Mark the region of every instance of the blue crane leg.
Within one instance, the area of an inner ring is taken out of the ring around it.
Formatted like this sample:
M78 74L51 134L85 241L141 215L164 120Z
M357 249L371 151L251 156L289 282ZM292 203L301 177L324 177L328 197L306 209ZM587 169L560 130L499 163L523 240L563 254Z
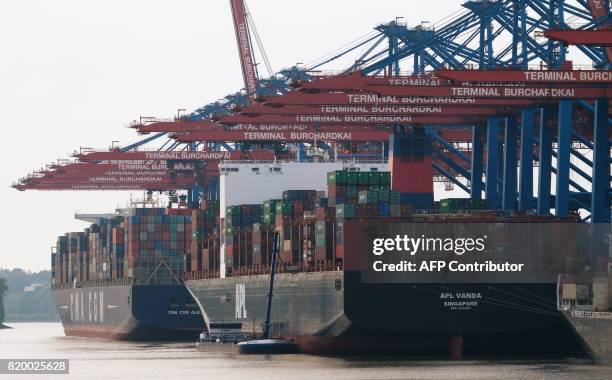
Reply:
M521 129L520 168L519 199L519 210L525 211L531 209L533 206L533 159L532 155L533 149L533 133L535 121L535 115L536 109L532 108L522 109L521 116Z
M611 219L611 215L610 200L607 194L610 188L610 166L609 162L610 156L610 144L608 138L608 99L605 98L596 100L595 105L593 152L592 198L591 206L593 223L610 223Z
M497 210L500 206L499 195L497 188L499 160L499 134L501 118L489 118L487 122L487 155L486 170L485 193L485 199L489 200L492 208Z
M470 195L471 199L481 199L483 187L482 185L483 163L483 142L484 126L480 125L472 127L472 152L471 173L471 177L470 181L471 185L471 193Z
M518 132L515 118L511 117L506 118L504 144L503 180L502 203L502 210L516 210L516 205L517 172L517 156L516 152L517 146L517 140Z
M551 184L552 162L552 129L547 124L547 120L551 117L551 112L549 108L541 108L540 121L539 142L540 146L539 157L538 190L538 197L537 212L541 215L546 215L550 213L551 197Z
M555 206L556 215L561 216L567 216L569 212L570 195L569 188L570 160L572 113L572 100L560 100L559 105L558 130L557 143L558 148L557 161L556 191Z

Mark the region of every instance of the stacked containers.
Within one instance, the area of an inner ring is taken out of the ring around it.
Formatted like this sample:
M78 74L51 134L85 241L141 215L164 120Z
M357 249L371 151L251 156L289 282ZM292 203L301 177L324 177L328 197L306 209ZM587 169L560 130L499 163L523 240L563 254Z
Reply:
M270 264L273 245L273 235L274 231L270 224L266 224L254 223L252 230L252 265L265 265Z
M146 208L144 209L135 209L128 222L128 261L132 262L132 275L136 283L143 284L171 284L178 283L182 274L186 269L187 259L190 255L192 230L191 210L177 211L167 210L160 208Z
M316 211L315 236L315 260L320 262L333 260L334 250L334 226L335 216L333 208L319 207Z
M124 278L125 239L125 230L122 223L120 226L114 227L112 229L111 244L111 264L112 278Z
M68 240L67 235L63 236L59 236L56 243L56 270L55 270L57 282L56 283L68 283Z
M132 210L132 214L126 217L101 218L98 223L93 224L83 232L72 232L58 237L54 254L52 258L53 284L81 282L92 280L111 280L132 277L137 284L168 284L179 283L181 275L186 269L186 259L190 256L192 232L192 209L173 209L147 208ZM216 222L213 213L211 227Z
M264 201L263 206L263 210L262 223L270 225L270 224L274 224L276 219L276 211L277 203L281 202L281 200L271 199L273 200L268 200Z
M57 266L58 256L56 247L52 247L51 258L51 283L54 284L56 283L57 275Z
M262 205L256 204L245 204L247 205L232 206L228 207L226 211L225 227L226 263L228 267L239 267L252 265L253 260L252 225L261 223L263 210Z
M307 213L309 214L304 214L302 228L301 240L302 244L302 260L306 262L311 262L315 261L316 257L315 253L316 241L316 223L315 214L311 213Z
M191 249L190 266L187 270L196 271L218 269L219 262L218 251L219 244L218 239L218 234L219 206L218 201L210 201L202 202L202 209L192 210L191 217L192 222L191 227L192 234L191 239ZM211 250L208 249L211 245Z
M218 236L209 236L207 240L206 247L202 251L202 270L218 270L220 266L220 247L219 240Z
M320 204L321 194L314 190L287 190L282 193L283 200L277 204L275 228L281 233L280 259L284 264L298 264L302 261L314 258L314 210L318 201ZM307 239L304 238L305 229L308 234ZM305 218L306 215L312 215L312 217Z
M332 171L327 174L328 185L329 204L336 207L335 243L336 259L343 259L343 219L351 217L401 216L400 197L399 191L390 190L391 180L391 173L374 171L365 172L351 171ZM320 249L320 258L324 251ZM395 203L398 206L392 207Z
M227 227L225 235L226 253L226 265L230 268L236 268L248 265L248 262L251 261L249 253L252 253L252 237L251 228L241 228Z

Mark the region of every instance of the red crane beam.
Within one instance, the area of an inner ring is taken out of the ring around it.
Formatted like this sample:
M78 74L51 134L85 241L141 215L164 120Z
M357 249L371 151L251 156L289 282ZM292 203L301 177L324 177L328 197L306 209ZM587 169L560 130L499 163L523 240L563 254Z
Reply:
M170 160L183 161L200 161L207 162L225 160L240 160L244 159L257 160L273 160L275 156L273 151L256 151L250 152L234 151L230 152L228 151L132 151L126 152L115 150L101 152L90 152L74 155L81 161L138 161L159 160L166 161Z
M137 129L139 133L166 132L191 132L201 130L206 130L217 127L219 125L209 120L199 121L192 121L177 120L173 121L160 121L144 124L135 124L131 127Z
M597 46L607 47L608 50L612 45L612 30L560 30L553 29L544 31L544 36L550 39L560 41L567 45L574 45Z
M141 186L153 185L174 186L177 188L187 188L195 186L195 179L187 177L168 178L160 176L142 176L134 177L128 176L124 177L120 176L91 176L89 177L73 177L57 178L37 179L32 181L29 185L46 184L93 184L97 183L101 184L105 183L126 184L135 184ZM165 187L168 189L172 189L174 187Z
M592 99L608 97L612 94L612 90L609 86L593 88L587 87L576 87L566 83L564 87L552 86L541 86L534 84L527 86L454 86L448 85L448 80L431 77L369 77L356 73L350 75L326 78L303 84L302 88L307 90L326 91L359 91L386 96L418 97L475 98L487 98L510 99L554 100L566 98L579 99Z
M438 77L449 79L453 82L494 82L525 83L530 84L537 83L560 84L590 84L597 85L603 83L612 84L612 70L510 70L438 70L435 72ZM608 40L612 45L612 31Z
M281 141L294 142L304 140L304 141L325 140L337 142L377 142L388 141L389 136L392 132L392 128L367 126L366 125L341 127L314 127L306 125L266 124L240 124L233 126L229 126L224 130L201 132L195 132L171 136L178 141L188 143L201 141L218 142L234 141L238 142L257 141ZM441 128L436 132L448 141L453 142L471 142L471 128Z
M288 105L281 107L273 107L261 105L256 105L243 109L239 114L250 115L267 115L271 114L292 115L319 115L323 114L344 115L429 115L450 116L473 115L495 115L500 114L498 110L492 107L486 108L454 107L423 105L352 105L341 106L333 105L316 106L294 105Z
M336 142L379 142L388 141L391 130L366 130L352 129L354 130L340 129L333 130L325 129L318 130L314 129L298 131L276 130L244 130L205 132L194 132L182 135L173 136L177 141L186 143L203 141L208 142L248 142L252 141L265 142L311 142L317 140Z
M376 94L352 93L319 93L297 92L291 92L278 96L267 98L264 103L265 105L276 106L299 105L324 106L325 105L424 105L453 107L485 107L490 106L494 107L505 106L509 106L524 107L533 106L537 104L534 100L514 99L499 99L452 97L424 97L418 96L404 97L386 96L382 97Z
M408 86L400 85L396 86L382 85L366 85L367 91L384 96L413 96L446 97L489 98L507 99L509 98L524 99L546 99L550 100L555 99L592 99L603 98L612 96L612 88L608 87L602 88L574 87L539 87L511 86L507 87L495 86L424 86Z
M12 186L19 191L34 190L40 190L55 191L64 190L77 191L81 190L100 191L128 191L149 190L153 191L174 190L178 189L174 186L170 186L162 184L136 184L132 183L128 184L75 184L71 183L59 184L50 184L45 183L36 185L20 184Z
M449 125L471 125L483 121L477 117L444 115L434 116L390 115L261 115L257 116L237 115L234 115L221 118L221 124L236 124L240 123L247 124L296 124L319 125L331 126L344 125L357 125L361 124L370 125L386 125L391 126L395 125L410 124Z
M351 74L345 75L326 77L310 82L301 83L300 88L305 90L328 91L354 91L362 89L369 85L401 85L424 86L438 86L450 84L448 80L431 76L412 76L396 77L374 76L365 76L357 72Z

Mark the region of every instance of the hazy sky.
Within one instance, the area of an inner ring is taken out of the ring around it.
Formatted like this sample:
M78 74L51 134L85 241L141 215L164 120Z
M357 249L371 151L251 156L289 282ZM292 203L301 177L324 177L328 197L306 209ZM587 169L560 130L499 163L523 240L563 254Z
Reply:
M187 0L162 1L156 0L103 1L49 0L1 0L0 5L0 126L4 140L1 151L3 212L1 217L2 245L0 268L21 267L34 270L47 269L50 265L50 248L59 234L83 229L86 225L73 219L74 211L109 212L129 198L126 192L19 192L9 187L15 179L59 158L65 158L79 146L105 148L115 139L124 144L139 138L125 125L141 116L172 117L178 108L193 109L241 89L242 81L228 0L203 1ZM249 5L275 71L302 62L307 63L371 31L374 26L401 16L412 26L424 20L434 22L460 9L461 0L412 1L400 0L357 1L340 0L279 1L249 0Z

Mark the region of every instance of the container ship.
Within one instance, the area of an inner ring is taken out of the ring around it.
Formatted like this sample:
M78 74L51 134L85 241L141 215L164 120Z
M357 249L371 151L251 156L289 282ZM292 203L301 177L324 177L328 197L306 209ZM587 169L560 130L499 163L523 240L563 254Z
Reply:
M216 212L213 206L208 210L179 209L152 207L128 208L109 215L77 215L79 219L92 223L85 231L68 233L58 238L56 246L52 251L52 295L66 335L124 340L195 340L203 327L202 316L196 304L180 280L183 273L189 269L192 234L192 224L207 215L210 227L214 225Z
M552 236L529 234L537 226L562 225L571 228L582 225L577 217L564 218L492 211L486 200L448 199L434 202L430 155L420 151L417 159L406 159L392 141L389 164L324 164L282 164L224 163L220 165L221 242L219 251L204 244L192 252L192 271L185 274L185 283L202 312L207 331L223 331L256 336L260 335L265 321L273 233L279 233L281 239L278 269L275 277L271 324L272 335L296 340L301 352L320 354L360 354L469 355L522 356L585 356L585 350L570 324L557 307L557 274L552 273L529 280L503 280L471 273L462 282L449 282L444 278L428 282L394 281L369 282L365 280L358 252L364 251L364 231L382 226L422 224L477 225L493 228L500 240L499 245L521 242L525 260ZM559 252L546 252L537 262L543 269L551 265L551 257L559 256L556 268L561 274L569 269L581 272L588 263L584 257L562 247ZM508 235L503 228L509 224L526 227L520 235Z

